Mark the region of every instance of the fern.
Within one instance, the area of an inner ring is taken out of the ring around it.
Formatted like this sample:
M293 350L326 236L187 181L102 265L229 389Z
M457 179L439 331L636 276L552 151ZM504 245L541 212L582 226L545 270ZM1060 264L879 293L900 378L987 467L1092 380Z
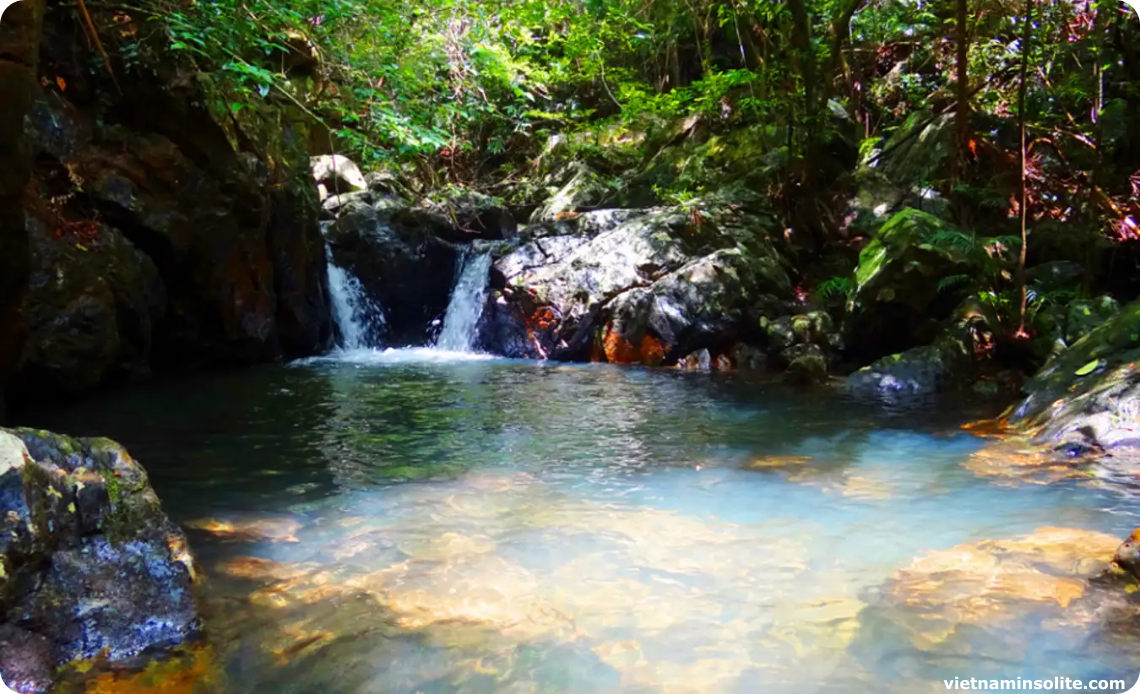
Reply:
M945 277L940 279L937 285L938 292L946 292L955 290L972 283L974 279L966 274L958 274Z
M841 297L846 298L854 288L854 284L850 276L836 276L823 281L816 288L814 294L820 300L825 301Z
M967 253L984 252L984 247L978 237L958 230L944 228L932 232L927 240L930 245L935 247Z

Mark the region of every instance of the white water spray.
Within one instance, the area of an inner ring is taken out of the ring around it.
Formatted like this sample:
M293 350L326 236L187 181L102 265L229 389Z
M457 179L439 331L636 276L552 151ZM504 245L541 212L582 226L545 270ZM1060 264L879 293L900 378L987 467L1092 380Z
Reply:
M477 336L477 325L485 306L492 259L490 254L473 254L468 250L464 250L458 259L457 266L458 279L453 290L444 320L442 330L436 342L436 348L444 351L467 353L473 352Z

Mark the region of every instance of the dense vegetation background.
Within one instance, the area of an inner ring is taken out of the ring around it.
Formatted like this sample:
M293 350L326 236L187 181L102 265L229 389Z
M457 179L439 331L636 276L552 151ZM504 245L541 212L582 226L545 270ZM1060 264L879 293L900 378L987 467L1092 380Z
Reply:
M387 168L422 194L469 186L525 208L548 195L542 180L561 161L587 165L611 203L687 203L731 185L767 195L798 245L814 252L842 246L861 236L844 207L892 151L908 148L898 173L927 199L937 199L962 233L940 241L1008 257L1013 264L987 278L950 278L948 282L981 281L977 289L1003 312L1003 331L1018 337L1030 329L1034 304L1048 298L1024 291L1019 269L1036 250L1020 241L1039 235L1044 253L1088 263L1089 280L1102 271L1091 248L1136 238L1140 168L1140 62L1136 16L1122 3L1060 0L789 0L582 0L415 0L215 0L120 9L126 24L134 11L162 19L171 46L192 56L221 85L232 113L285 101L324 124L311 147L348 152L367 168ZM854 256L825 253L807 289L825 297L843 294ZM118 51L140 50L138 36L119 36Z

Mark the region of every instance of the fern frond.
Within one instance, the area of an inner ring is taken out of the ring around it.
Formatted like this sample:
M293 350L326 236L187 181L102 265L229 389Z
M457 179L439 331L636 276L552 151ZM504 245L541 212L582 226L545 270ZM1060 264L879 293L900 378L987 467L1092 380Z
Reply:
M937 289L939 293L954 290L969 284L972 282L972 278L966 274L958 274L945 277L940 279L937 284Z
M841 297L845 297L849 295L854 286L852 279L848 276L836 276L823 281L816 288L814 293L816 297L822 300L826 300Z
M978 237L958 230L948 229L940 229L930 234L928 238L928 243L935 247L967 253L984 252L984 246Z

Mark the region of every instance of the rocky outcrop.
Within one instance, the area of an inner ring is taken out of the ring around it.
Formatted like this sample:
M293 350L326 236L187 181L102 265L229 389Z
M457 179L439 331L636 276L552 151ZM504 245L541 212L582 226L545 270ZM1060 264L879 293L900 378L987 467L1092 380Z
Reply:
M1072 455L1098 454L1140 448L1140 434L1135 429L1140 416L1140 376L1136 366L1140 359L1140 302L1133 302L1118 314L1090 332L1066 350L1053 357L1024 388L1027 397L1011 412L1011 423L1035 433L1037 441Z
M747 211L740 205L712 204L686 209L676 207L635 210L600 210L529 228L522 232L529 240L494 263L505 284L492 310L484 313L492 321L508 321L510 325L484 328L484 335L512 335L509 343L483 344L483 348L511 356L571 360L602 359L613 363L672 364L685 355L706 347L723 353L744 336L757 332L759 315L791 301L791 283L769 237L773 224L761 213Z
M326 348L331 336L324 249L318 221L319 203L304 148L305 128L284 106L237 114L214 108L220 100L209 80L199 79L194 67L167 53L160 36L147 44L139 16L95 17L97 26L113 27L123 41L136 41L148 60L114 63L121 91L110 84L104 71L93 69L75 11L61 6L48 9L41 46L41 79L28 115L24 144L35 156L34 179L21 204L33 253L23 310L28 328L27 347L21 350L14 384L19 396L44 400L147 374L150 370L232 365L310 354Z
M948 203L924 183L944 175L953 149L954 135L954 118L952 114L936 116L926 113L916 113L864 156L855 175L856 192L848 202L842 232L851 237L872 236L896 213L909 207L946 219L950 216Z
M585 211L598 208L611 192L600 175L581 162L573 162L546 176L546 183L557 182L546 191L549 196L532 214L530 219L532 223L552 222Z
M793 381L806 384L824 382L827 378L832 364L837 361L839 351L843 349L843 342L830 315L824 311L813 311L806 313L781 317L775 320L761 319L760 325L766 337L766 344L773 366L785 367L789 378Z
M128 658L150 647L178 642L198 627L192 591L195 570L184 533L165 517L143 469L120 445L106 439L75 439L33 429L0 430L0 510L4 510L0 539L0 668L8 685L20 691L47 691L57 665L102 654L113 661Z
M847 391L858 396L891 398L913 396L925 396L949 392L964 392L979 385L978 378L984 371L992 370L989 347L994 339L988 328L984 311L974 300L967 300L955 310L951 317L938 326L939 332L930 344L914 347L897 354L885 356L846 377L845 386Z
M37 67L43 4L40 0L26 0L8 6L0 23L0 103L5 104L0 110L0 422L5 417L5 384L19 357L25 332L21 307L25 292L30 260L27 235L24 225L23 197L30 172L30 153L22 136L24 119L36 90Z

